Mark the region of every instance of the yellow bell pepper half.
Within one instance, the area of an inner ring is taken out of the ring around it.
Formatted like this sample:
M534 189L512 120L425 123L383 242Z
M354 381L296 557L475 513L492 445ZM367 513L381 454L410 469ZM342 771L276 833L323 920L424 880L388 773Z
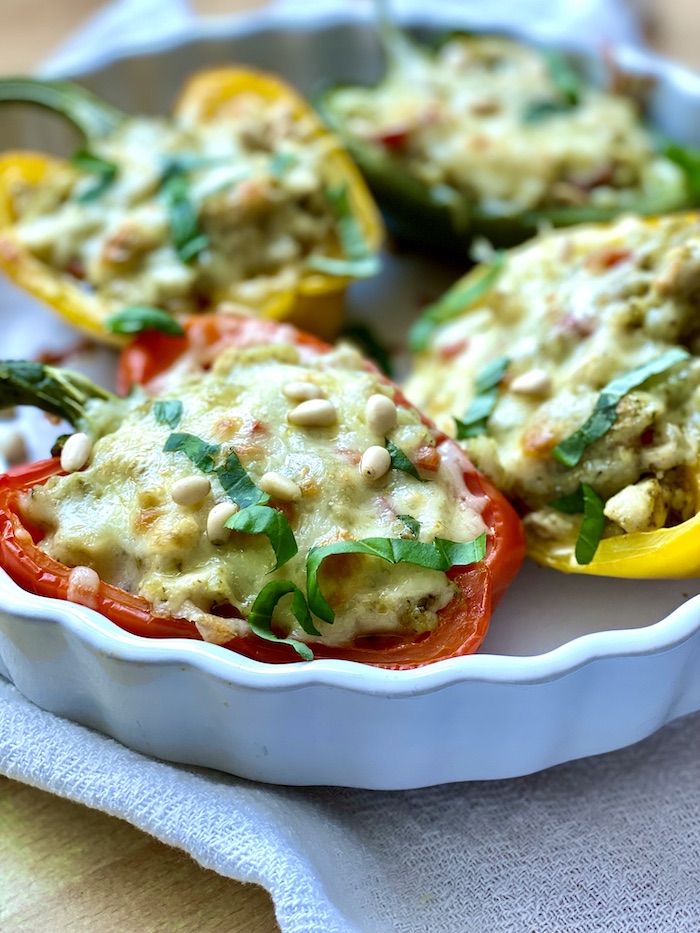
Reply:
M124 339L106 332L104 320L121 308L64 271L55 269L29 251L13 233L16 221L15 194L21 188L46 185L58 173L74 170L67 161L35 152L11 151L0 157L0 267L15 283L49 305L67 322L101 342L120 344ZM380 248L384 232L379 212L357 168L336 139L315 116L303 98L278 78L246 68L229 67L202 72L194 76L185 86L174 112L174 117L187 119L190 125L228 119L227 110L238 95L252 93L272 102L282 99L290 100L294 115L313 121L315 136L329 138L329 150L324 165L328 186L344 186L350 211L363 237L369 255L375 255ZM269 293L257 303L249 303L253 314L291 323L329 340L336 336L342 322L344 294L353 276L329 274L303 269L294 288ZM89 131L65 108L60 111L75 123L90 143ZM205 311L215 310L218 302L227 300L226 294L213 294ZM342 258L340 241L328 244L328 256ZM54 86L65 96L66 92L84 93L81 88L58 83ZM0 102L11 99L12 89L5 95L0 80ZM17 98L51 107L31 95ZM31 89L42 84L31 79L21 79Z
M583 565L575 557L576 530L568 537L555 540L538 535L526 525L527 555L538 564L561 572L633 579L682 579L700 575L700 462L694 468L686 467L683 480L694 497L695 507L693 517L677 525L649 531L624 533L600 539L593 560ZM431 345L441 325L488 305L488 295L497 285L501 271L511 253L504 251L495 254L492 262L474 267L465 275L437 302L425 311L413 325L409 333L409 343L415 354L416 372L430 371L435 364L431 351ZM452 414L436 407L431 408L427 388L422 385L416 399L433 418ZM696 224L700 215L694 211L678 215L678 224ZM665 221L663 216L644 217L643 223L651 231ZM409 386L409 397L413 397Z

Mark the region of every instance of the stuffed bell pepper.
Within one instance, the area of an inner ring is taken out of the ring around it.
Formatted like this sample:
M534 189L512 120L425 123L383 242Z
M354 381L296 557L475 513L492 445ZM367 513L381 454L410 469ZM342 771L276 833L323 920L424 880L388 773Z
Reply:
M556 226L608 220L625 211L659 213L697 204L698 160L680 147L661 143L644 127L637 103L629 96L599 89L586 82L563 54L495 35L454 35L436 49L414 43L384 16L379 19L388 66L382 79L374 86L338 85L321 94L317 107L329 126L338 132L367 178L393 232L408 241L440 253L459 252L465 255L474 236L484 236L497 246L513 245L533 235L543 224Z
M335 335L341 320L343 295L349 281L376 273L382 222L358 172L333 135L326 131L298 94L275 77L240 67L201 72L188 82L170 119L128 116L73 83L18 79L0 79L0 102L21 101L42 106L65 116L82 133L84 145L69 161L29 152L8 152L0 160L0 267L18 284L49 304L70 323L102 340L129 331L129 308L145 306L163 310L177 318L200 311L224 311L242 307L262 316L288 320L327 337Z
M415 323L411 337L417 356L417 367L406 393L462 443L472 459L511 500L524 518L529 554L540 563L565 571L627 577L682 577L700 574L700 218L687 214L655 219L629 217L608 225L589 225L545 234L518 249L495 256L490 264L476 268Z
M41 595L70 599L100 611L118 625L143 636L201 638L259 660L274 662L330 657L401 669L474 652L484 636L492 609L524 558L524 538L517 514L454 443L421 416L387 380L350 347L331 348L287 325L250 318L206 315L190 319L181 338L148 331L126 350L121 365L122 381L146 381L121 398L95 386L81 376L37 363L9 362L0 365L0 404L35 404L70 421L77 431L62 440L60 456L0 477L0 564L22 587Z

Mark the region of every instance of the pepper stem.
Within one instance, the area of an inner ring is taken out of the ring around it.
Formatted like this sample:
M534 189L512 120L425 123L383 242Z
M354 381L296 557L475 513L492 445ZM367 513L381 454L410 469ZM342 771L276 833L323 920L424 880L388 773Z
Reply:
M79 430L86 430L91 434L87 405L92 400L112 401L118 399L114 394L98 386L81 374L32 361L0 361L0 407L13 407L17 405L30 405L62 418Z
M115 131L126 118L124 113L75 83L67 81L46 81L39 79L23 77L13 77L0 79L0 103L23 102L40 106L65 117L78 129L88 142L108 135Z
M382 47L391 68L400 68L416 56L417 48L403 30L399 28L391 13L389 0L374 0L375 15Z

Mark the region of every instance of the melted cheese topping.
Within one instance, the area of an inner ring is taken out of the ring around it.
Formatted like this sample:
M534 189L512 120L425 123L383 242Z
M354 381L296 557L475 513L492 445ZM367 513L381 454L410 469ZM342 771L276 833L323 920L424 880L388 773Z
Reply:
M298 485L302 496L297 502L271 502L285 511L300 552L275 572L272 547L265 536L233 532L227 544L213 545L206 536L207 515L216 504L229 501L215 473L209 473L211 492L196 506L177 505L170 496L175 481L201 474L183 452L162 450L172 429L155 421L152 399L138 396L116 403L94 405L90 418L103 426L89 465L83 471L52 479L27 494L22 505L27 517L47 531L41 546L64 565L92 567L102 579L148 598L156 614L192 619L206 639L222 642L246 628L245 620L258 593L271 580L290 580L306 591L305 563L310 547L366 537L411 537L399 515L408 514L420 521L420 540L429 542L438 537L468 542L486 530L481 515L486 500L468 493L459 470L459 450L443 441L436 449L436 438L412 408L398 408L398 423L388 436L415 463L423 466L424 483L397 469L370 483L360 475L358 464L363 450L383 442L364 421L367 398L378 392L392 397L393 389L364 367L360 356L346 348L320 356L285 345L226 350L208 373L162 379L160 400L178 398L184 410L176 431L194 434L208 443L221 445L220 461L233 449L256 485L266 472L278 471ZM322 590L337 613L334 625L316 621L325 643L345 644L364 634L424 631L435 626L437 612L451 601L455 587L443 573L408 564L389 565L378 558L355 554L328 558L319 574ZM286 385L302 380L315 384L338 411L338 423L330 427L300 427L288 423L287 415L294 406L282 393ZM274 618L297 638L309 640L282 602ZM221 618L221 607L232 607L243 619Z
M338 146L329 134L319 134L317 120L296 116L289 101L270 102L248 92L233 99L223 119L206 123L190 122L184 114L171 121L144 118L129 120L111 136L93 142L91 152L117 167L116 179L97 197L81 200L99 180L99 176L70 168L54 173L45 185L13 189L13 206L18 219L13 232L21 245L51 266L85 281L117 309L130 304L148 304L184 313L200 310L202 300L258 306L271 295L295 288L309 254L334 254L337 250L337 216L325 190L334 182L325 163L330 150ZM175 160L184 168L188 198L208 246L194 261L182 261L173 242L164 188L167 167Z
M634 207L641 197L662 189L685 201L685 184L681 170L667 159L656 156L650 136L642 127L635 104L630 99L583 86L576 106L565 106L541 52L506 38L472 36L454 38L433 55L428 56L416 48L404 50L381 82L371 88L353 87L334 91L332 109L347 134L384 147L409 173L431 187L439 199L441 185L459 191L490 214L507 215L529 209L590 204L621 209ZM528 114L552 108L537 119Z
M673 216L657 220L623 219L610 226L592 226L546 234L510 254L495 286L471 309L439 329L406 389L409 396L454 435L454 416L462 420L474 397L475 377L489 361L505 356L510 360L485 435L464 442L473 460L510 497L531 509L525 526L544 537L559 538L569 533L575 520L547 506L551 500L574 492L582 481L589 484L606 500L607 534L649 530L685 520L697 511L693 474L700 454L700 326L697 311L700 288L700 224L695 217ZM585 424L605 384L679 346L691 351L691 358L629 392L618 404L615 424L586 450L579 465L569 470L550 455L553 447Z

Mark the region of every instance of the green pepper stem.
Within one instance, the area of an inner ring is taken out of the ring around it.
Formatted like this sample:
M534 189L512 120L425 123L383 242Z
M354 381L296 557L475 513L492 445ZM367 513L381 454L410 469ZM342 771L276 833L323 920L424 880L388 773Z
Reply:
M31 361L10 360L0 362L0 407L13 407L17 405L30 405L66 420L76 428L92 434L87 408L89 402L93 400L111 401L118 399L114 394L98 386L82 374Z
M399 28L391 13L389 0L374 0L375 15L382 47L386 56L390 68L401 68L410 60L415 58L418 51L416 47L403 30Z
M124 113L75 83L67 81L46 81L39 79L22 77L0 79L0 103L21 102L37 105L65 117L78 129L88 142L108 135L115 131L126 118Z

